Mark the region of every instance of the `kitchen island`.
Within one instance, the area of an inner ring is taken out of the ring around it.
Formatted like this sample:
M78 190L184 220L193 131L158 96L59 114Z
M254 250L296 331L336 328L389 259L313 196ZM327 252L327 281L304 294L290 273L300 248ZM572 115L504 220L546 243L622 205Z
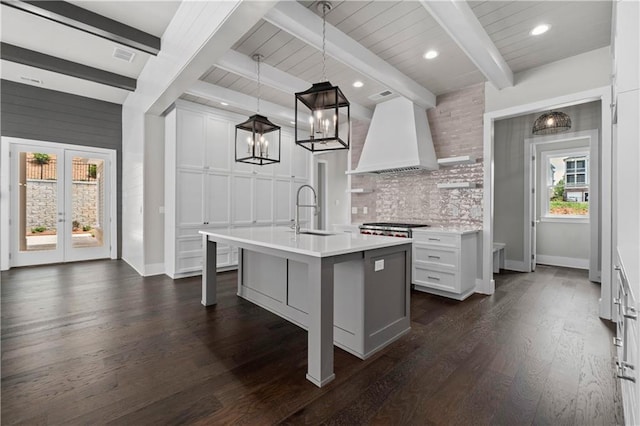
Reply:
M223 244L238 247L238 295L284 318L308 331L308 362L307 379L320 387L334 379L333 366L333 344L363 359L371 355L410 330L409 299L411 260L411 239L340 233L333 234L320 232L297 234L287 227L253 227L202 231L204 251L204 264L202 282L202 304L208 306L216 303L216 245Z

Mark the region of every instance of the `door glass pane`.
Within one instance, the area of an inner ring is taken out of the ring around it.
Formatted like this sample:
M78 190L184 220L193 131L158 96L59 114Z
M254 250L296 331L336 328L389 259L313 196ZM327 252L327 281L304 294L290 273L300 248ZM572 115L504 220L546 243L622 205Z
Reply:
M58 216L57 163L58 159L56 155L38 152L19 152L19 174L18 178L19 196L19 251L32 251L55 250L57 246L57 234Z
M104 160L79 157L73 157L71 166L72 170L72 200L71 204L72 210L72 239L72 248L91 247L98 247L103 246L103 235L105 227L104 221L105 215L105 195L104 191L105 173L105 164Z

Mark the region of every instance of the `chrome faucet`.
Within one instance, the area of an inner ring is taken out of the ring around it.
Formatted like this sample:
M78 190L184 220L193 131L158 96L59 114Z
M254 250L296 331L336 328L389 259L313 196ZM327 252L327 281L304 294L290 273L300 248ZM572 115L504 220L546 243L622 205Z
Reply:
M317 196L316 192L312 186L306 184L299 187L297 191L296 200L296 209L294 227L296 234L300 234L299 207L310 207L314 209L314 215L317 215ZM301 190L306 187L309 188L313 192L314 200L314 204L306 205L300 205L300 201L299 198Z

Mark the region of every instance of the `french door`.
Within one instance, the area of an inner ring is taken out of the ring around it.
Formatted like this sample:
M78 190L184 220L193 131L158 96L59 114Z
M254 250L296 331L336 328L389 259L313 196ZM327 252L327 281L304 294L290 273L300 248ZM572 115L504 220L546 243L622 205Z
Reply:
M11 172L11 211L10 216L11 244L10 266L22 266L103 258L111 257L111 155L104 152L93 151L89 148L69 149L60 148L53 144L37 144L11 144L10 152Z

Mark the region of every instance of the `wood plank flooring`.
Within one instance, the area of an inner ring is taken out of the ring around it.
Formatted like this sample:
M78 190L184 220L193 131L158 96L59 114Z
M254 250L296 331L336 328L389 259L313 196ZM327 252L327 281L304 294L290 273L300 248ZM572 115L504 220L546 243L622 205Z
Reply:
M468 425L500 424L511 425L604 425L623 424L620 392L613 373L612 324L598 318L599 285L589 282L585 271L544 267L531 274L505 273L498 275L494 296L474 295L462 303L413 291L411 303L412 332L365 362L335 348L335 381L320 390L306 380L306 332L270 313L236 296L236 272L221 273L218 306L206 308L200 305L200 277L173 281L164 276L143 278L122 261L99 261L16 269L2 273L1 294L2 321L1 406L2 424L117 424L121 425L168 424L239 424L426 425L435 424Z

